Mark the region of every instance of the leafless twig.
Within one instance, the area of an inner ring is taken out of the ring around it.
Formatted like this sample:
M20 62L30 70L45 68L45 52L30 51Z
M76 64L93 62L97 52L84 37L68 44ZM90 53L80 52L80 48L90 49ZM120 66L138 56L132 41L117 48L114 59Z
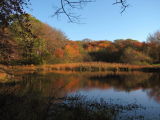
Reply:
M127 4L126 0L116 0L115 4L114 2L113 5L120 4L122 9L121 13L123 13L129 5L130 4Z
M59 17L59 15L63 14L68 17L69 22L74 23L78 23L78 22L80 18L80 16L75 14L74 15L74 10L77 9L81 9L85 6L84 5L91 2L95 2L97 0L59 0L60 2L60 7L57 9L56 10L53 16L55 16ZM123 13L129 5L128 5L126 1L128 0L115 0L115 4L114 2L113 5L120 4L122 8L121 14L122 13Z
M85 4L96 1L94 0L60 0L60 5L61 5L55 12L53 16L57 16L57 17L61 14L62 14L66 15L69 21L70 22L74 23L78 23L79 19L80 19L80 15L73 14L75 13L73 11L76 9L82 9Z

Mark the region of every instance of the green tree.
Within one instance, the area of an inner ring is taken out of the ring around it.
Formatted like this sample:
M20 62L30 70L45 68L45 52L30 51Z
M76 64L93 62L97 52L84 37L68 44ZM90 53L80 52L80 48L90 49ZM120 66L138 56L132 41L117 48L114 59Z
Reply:
M24 21L27 19L30 21L26 24L30 23L30 32L23 31L22 27L20 25L16 19L15 20L10 26L10 29L12 33L12 35L16 41L19 47L18 48L19 53L24 64L37 64L48 63L52 59L54 55L54 51L58 48L63 48L65 45L66 40L67 42L67 37L60 31L55 29L44 23L38 20L29 14L27 18L25 18L27 17L22 15L19 17L23 17ZM22 23L25 24L25 22Z
M35 31L36 31L36 27L34 26L37 26L42 23L41 22L33 17L29 15L27 17L22 15L19 17L22 17L24 20L25 22L25 19L29 19L29 24L33 27L30 27L30 32L28 32L24 31L22 27L20 26L19 21L18 21L15 19L10 26L10 30L14 39L19 47L16 49L18 49L18 53L16 54L20 54L21 58L21 62L19 63L26 64L40 64L44 62L45 55L47 52L45 48L45 40L38 36ZM24 26L27 23L23 22Z
M143 64L147 64L151 63L152 59L148 56L139 51L137 51L132 48L129 47L127 48L123 51L123 53L121 57L121 62L131 64L136 64L140 65Z

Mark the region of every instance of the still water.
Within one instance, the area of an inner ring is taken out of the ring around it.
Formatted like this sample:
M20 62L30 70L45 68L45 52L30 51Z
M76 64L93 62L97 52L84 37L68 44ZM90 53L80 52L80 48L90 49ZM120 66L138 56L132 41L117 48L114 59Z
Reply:
M85 96L87 100L95 101L99 101L102 99L110 103L123 105L132 104L134 103L142 106L146 109L138 110L136 114L144 116L143 120L160 120L160 73L145 73L139 72L123 73L86 73L88 72L82 73L70 73L66 72L62 73L57 73L52 72L48 73L34 73L17 75L12 78L11 77L11 82L4 84L0 84L0 114L7 120L11 118L9 117L6 119L6 116L10 116L14 116L14 112L22 118L26 113L30 115L28 111L23 111L29 107L23 108L20 107L24 106L20 104L24 102L13 103L14 99L21 98L21 96L26 96L31 100L24 103L26 104L33 103L35 99L50 98L54 97L55 98L62 98L65 96L76 96L74 95ZM8 100L9 99L11 100L4 105L9 103L10 105L9 107L3 105L3 102ZM1 112L5 110L11 112L7 113ZM13 109L17 109L16 113ZM12 82L14 79L17 82ZM22 111L23 113L19 115ZM30 117L35 117L34 115ZM26 105L29 106L31 105Z

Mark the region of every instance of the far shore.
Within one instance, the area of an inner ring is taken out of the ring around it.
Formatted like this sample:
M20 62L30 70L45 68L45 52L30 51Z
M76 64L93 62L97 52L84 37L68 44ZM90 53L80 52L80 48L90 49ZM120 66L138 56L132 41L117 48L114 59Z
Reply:
M134 71L149 72L160 72L160 65L136 65L124 64L114 63L96 62L86 62L82 63L72 63L60 64L56 64L48 65L50 64L42 65L24 65L10 66L0 65L0 71L3 71L4 73L8 73L8 74L16 72L22 72L28 71L33 72L38 71L36 72L45 71L60 71L81 72L103 72L107 71L118 72L130 72Z

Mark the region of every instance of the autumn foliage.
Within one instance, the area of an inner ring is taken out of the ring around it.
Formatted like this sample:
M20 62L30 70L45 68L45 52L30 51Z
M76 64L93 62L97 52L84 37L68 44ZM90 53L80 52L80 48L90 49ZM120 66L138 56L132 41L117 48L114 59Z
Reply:
M15 18L8 28L7 26L4 32L0 37L0 63L3 64L49 64L64 63L87 62L105 62L116 63L139 64L137 65L145 64L160 63L160 54L159 52L160 44L159 40L160 32L156 32L155 34L149 36L147 42L140 42L136 40L130 39L118 39L114 41L110 41L106 40L95 41L90 39L86 39L78 41L69 40L64 33L38 20L31 15L27 15L27 19L29 24L30 32L25 32L18 23ZM26 16L21 15L21 19L25 21ZM23 23L25 26L25 22Z

